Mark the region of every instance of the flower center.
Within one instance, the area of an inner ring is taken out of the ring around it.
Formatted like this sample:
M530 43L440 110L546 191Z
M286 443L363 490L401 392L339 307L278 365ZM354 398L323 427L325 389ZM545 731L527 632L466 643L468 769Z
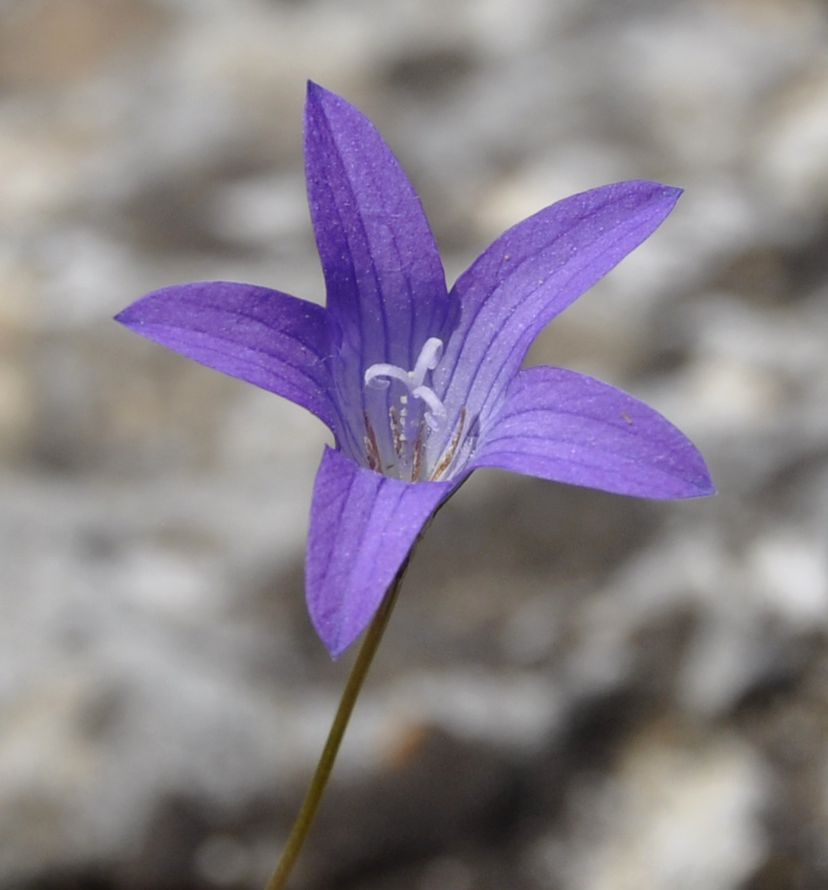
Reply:
M379 389L386 389L393 378L403 384L412 396L423 401L427 408L423 418L431 430L438 430L446 417L446 411L442 402L431 387L424 385L426 374L437 367L443 352L443 341L433 336L427 340L423 346L412 370L406 370L399 366L387 363L376 363L367 368L364 375L364 385ZM403 397L401 401L404 411L407 397Z
M393 382L396 390L391 396L366 398L364 413L363 451L359 458L370 468L385 475L415 482L434 479L448 469L449 464L436 468L435 464L443 464L443 456L437 457L429 454L428 441L432 433L439 431L448 434L448 425L453 422L447 415L447 410L434 388L426 383L427 376L437 368L443 354L443 340L431 336L425 341L411 370L389 363L375 363L365 370L363 377L365 390L387 390ZM453 458L456 441L451 448Z

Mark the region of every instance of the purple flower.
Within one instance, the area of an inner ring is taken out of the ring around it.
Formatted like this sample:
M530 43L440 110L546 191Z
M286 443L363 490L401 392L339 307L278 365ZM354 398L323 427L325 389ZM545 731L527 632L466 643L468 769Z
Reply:
M683 434L652 409L611 386L572 371L550 367L520 368L538 332L652 233L671 211L681 191L648 181L621 182L576 195L538 212L496 239L448 291L439 254L419 200L403 170L372 123L340 97L310 83L305 112L305 164L310 209L327 288L327 308L264 287L226 282L193 283L165 288L140 299L116 318L129 328L183 355L287 398L311 411L332 430L336 447L325 448L313 495L306 572L307 600L312 621L333 657L343 652L366 627L427 520L475 468L491 467L653 500L709 496L715 490L702 457Z

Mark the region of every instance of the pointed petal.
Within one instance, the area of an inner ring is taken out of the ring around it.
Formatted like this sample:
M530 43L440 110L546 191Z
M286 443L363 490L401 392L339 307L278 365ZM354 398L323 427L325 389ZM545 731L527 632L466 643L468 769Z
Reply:
M365 415L387 418L390 392L365 391L363 374L374 363L390 363L410 370L425 341L432 335L446 341L450 304L439 254L420 202L405 173L373 124L354 107L316 84L309 83L305 116L305 165L310 209L327 287L327 305L336 351L333 371L342 404L348 406L353 441L362 442ZM391 450L390 433L385 422L376 429L384 453Z
M715 489L701 454L677 428L647 405L602 382L571 371L548 367L537 367L520 372L514 380L473 461L472 468L494 467L557 481L651 499L684 499L714 494Z
M441 367L435 375L435 386L451 416L465 406L470 417L479 416L482 422L498 402L538 333L546 324L607 273L656 229L675 205L681 190L650 182L632 181L605 186L560 201L512 228L491 245L458 281L452 292L461 301L461 320L448 346Z
M316 630L333 657L340 655L368 625L426 522L453 487L450 483L406 483L360 467L339 451L326 449L315 483L306 568L306 586L309 611Z
M329 339L324 308L264 287L226 282L201 282L163 288L140 299L116 316L116 320L142 336L205 365L280 395L308 409L336 431L336 411L330 397L331 383L326 359L329 354Z

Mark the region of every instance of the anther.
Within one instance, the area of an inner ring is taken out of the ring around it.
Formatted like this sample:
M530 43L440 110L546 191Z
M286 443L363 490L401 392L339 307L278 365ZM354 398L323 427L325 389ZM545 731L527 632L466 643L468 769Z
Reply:
M465 426L467 412L465 407L460 409L459 421L449 445L438 464L434 469L430 477L431 482L439 479L441 475L449 469L456 455Z
M366 456L368 463L370 469L378 470L381 463L378 445L374 431L367 414L364 414L365 434L363 438L363 442L366 450Z
M393 405L389 410L390 424L392 435L392 441L395 453L398 459L402 460L404 450L405 436L403 423L405 419L400 417Z

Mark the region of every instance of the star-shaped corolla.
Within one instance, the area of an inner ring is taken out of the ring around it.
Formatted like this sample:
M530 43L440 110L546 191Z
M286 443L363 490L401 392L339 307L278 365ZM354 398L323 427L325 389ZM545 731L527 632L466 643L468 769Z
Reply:
M306 566L306 592L312 622L333 657L343 652L367 626L429 517L475 468L492 467L616 493L656 499L680 499L709 495L715 490L702 457L689 439L654 410L611 386L572 371L550 367L520 368L537 333L653 232L671 211L681 191L649 181L620 182L570 197L535 214L496 239L448 291L439 254L419 199L400 165L370 121L340 97L310 83L305 112L305 160L309 204L327 289L326 308L261 286L223 282L194 283L164 288L140 299L116 318L135 332L213 368L276 393L310 410L330 428L336 445L325 449L314 488Z

